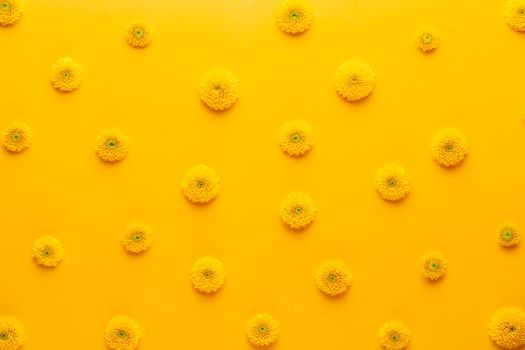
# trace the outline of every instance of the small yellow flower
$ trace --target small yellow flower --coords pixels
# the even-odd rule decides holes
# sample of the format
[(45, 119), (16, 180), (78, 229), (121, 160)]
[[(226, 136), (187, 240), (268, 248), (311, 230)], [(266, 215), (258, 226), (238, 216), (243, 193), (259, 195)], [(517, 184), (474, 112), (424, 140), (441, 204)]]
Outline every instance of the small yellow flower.
[(198, 90), (199, 96), (202, 102), (211, 109), (215, 111), (222, 111), (228, 109), (233, 106), (239, 97), (238, 79), (229, 71), (225, 69), (217, 68), (219, 69), (213, 69), (203, 74), (200, 79), (198, 86)]
[(222, 262), (212, 257), (202, 257), (195, 262), (191, 268), (190, 277), (192, 283), (195, 289), (203, 293), (213, 293), (220, 289), (224, 284), (226, 274), (225, 273)]
[(110, 320), (105, 329), (105, 338), (107, 346), (111, 349), (116, 350), (133, 350), (138, 346), (142, 333), (139, 324), (132, 319), (126, 316), (118, 316)]
[(352, 277), (351, 272), (349, 271), (344, 263), (338, 260), (333, 260), (322, 263), (317, 269), (315, 278), (317, 287), (324, 293), (331, 296), (336, 296), (345, 293), (351, 285)]
[(207, 203), (218, 196), (220, 187), (220, 179), (214, 170), (205, 165), (199, 165), (190, 169), (186, 174), (181, 185), (184, 196), (192, 203)]
[(276, 15), (277, 26), (284, 32), (291, 34), (299, 34), (305, 32), (310, 26), (313, 20), (313, 12), (309, 2), (302, 0), (285, 0), (279, 5)]
[(5, 26), (13, 24), (18, 21), (23, 11), (23, 5), (21, 0), (0, 0), (0, 25)]
[(422, 273), (424, 277), (428, 279), (433, 281), (438, 280), (445, 276), (448, 267), (448, 263), (441, 253), (437, 252), (430, 252), (425, 255), (422, 260)]
[(83, 75), (83, 70), (82, 66), (69, 57), (65, 57), (60, 59), (52, 66), (50, 78), (53, 87), (60, 91), (65, 92), (71, 92), (79, 88), (81, 84)]
[(279, 336), (279, 324), (271, 315), (263, 313), (264, 314), (258, 314), (252, 317), (247, 323), (246, 330), (246, 334), (249, 340), (253, 345), (258, 346), (266, 346), (271, 344), (278, 340)]
[(519, 244), (520, 240), (520, 235), (515, 224), (511, 223), (506, 223), (500, 228), (499, 233), (499, 242), (502, 246), (507, 248), (516, 246)]
[(383, 167), (376, 173), (374, 185), (377, 191), (383, 199), (391, 201), (397, 201), (406, 197), (410, 190), (410, 186), (407, 178), (405, 169), (403, 167), (393, 164), (388, 164)]
[(356, 59), (350, 59), (341, 64), (337, 70), (335, 78), (335, 90), (340, 96), (350, 102), (354, 102), (362, 99), (368, 96), (374, 90), (376, 79), (375, 73), (369, 65)]
[(493, 314), (488, 326), (488, 333), (490, 338), (499, 346), (505, 349), (515, 349), (524, 345), (525, 345), (525, 313), (520, 309), (513, 307), (500, 308), (496, 313)]
[(507, 25), (511, 28), (516, 31), (525, 31), (525, 0), (511, 0), (507, 2), (507, 3), (504, 15)]
[(305, 154), (313, 147), (314, 143), (313, 133), (309, 124), (298, 121), (291, 121), (284, 124), (280, 130), (279, 139), (279, 145), (282, 151), (290, 156), (297, 157)]
[(31, 133), (29, 128), (26, 124), (18, 123), (10, 123), (2, 132), (1, 139), (2, 137), (2, 143), (6, 150), (17, 153), (26, 150), (30, 146), (31, 142)]
[(54, 237), (50, 236), (46, 236), (38, 239), (34, 242), (33, 247), (33, 256), (38, 264), (48, 267), (55, 267), (63, 260), (64, 250), (61, 242)]
[(438, 47), (440, 39), (438, 32), (433, 28), (420, 28), (417, 33), (416, 40), (416, 45), (421, 51), (426, 53), (434, 50)]
[(405, 325), (401, 322), (396, 321), (392, 321), (386, 323), (380, 328), (378, 336), (379, 336), (379, 342), (382, 347), (387, 350), (401, 350), (407, 348), (411, 338), (410, 332)]
[(456, 166), (463, 161), (468, 152), (468, 144), (465, 136), (460, 133), (457, 129), (448, 127), (436, 133), (433, 137), (431, 147), (431, 153), (434, 160), (441, 165), (448, 167)]
[(316, 210), (314, 202), (307, 194), (300, 192), (292, 192), (282, 200), (280, 208), (280, 215), (283, 223), (293, 229), (300, 229), (304, 228), (313, 222), (316, 214)]
[(128, 251), (134, 253), (140, 253), (148, 250), (152, 243), (152, 232), (151, 228), (147, 225), (143, 223), (138, 222), (134, 222), (127, 225), (121, 239), (124, 248)]
[(25, 334), (24, 329), (22, 325), (17, 319), (10, 317), (0, 317), (0, 350), (16, 350), (20, 348), (24, 345), (25, 339)]
[(152, 39), (152, 35), (150, 27), (148, 24), (141, 22), (136, 22), (129, 25), (127, 29), (125, 38), (128, 44), (133, 47), (138, 48), (144, 48), (150, 44)]
[(95, 151), (102, 160), (108, 162), (116, 162), (121, 160), (125, 158), (129, 151), (129, 139), (123, 134), (117, 130), (104, 130), (97, 139), (95, 146)]

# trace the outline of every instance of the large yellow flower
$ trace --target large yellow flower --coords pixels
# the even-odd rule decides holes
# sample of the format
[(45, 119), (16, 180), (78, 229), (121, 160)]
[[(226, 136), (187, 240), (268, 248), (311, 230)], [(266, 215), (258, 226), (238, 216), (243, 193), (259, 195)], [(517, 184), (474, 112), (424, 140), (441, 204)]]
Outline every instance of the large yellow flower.
[(116, 162), (121, 160), (125, 158), (129, 151), (129, 139), (123, 134), (117, 130), (104, 130), (99, 136), (96, 141), (95, 150), (99, 157), (103, 160), (107, 162)]
[(297, 34), (305, 32), (311, 25), (313, 18), (313, 12), (309, 3), (304, 0), (285, 0), (280, 5), (277, 11), (276, 18), (278, 27), (284, 32), (291, 34)]
[(309, 225), (315, 219), (316, 211), (315, 205), (312, 199), (307, 194), (300, 192), (292, 192), (282, 200), (280, 208), (280, 215), (283, 223), (293, 229), (302, 229)]
[(515, 224), (511, 223), (507, 223), (503, 225), (502, 226), (499, 231), (499, 243), (504, 247), (513, 247), (519, 244), (520, 240), (520, 235)]
[(147, 225), (143, 223), (138, 222), (134, 222), (127, 225), (121, 239), (124, 248), (128, 251), (134, 253), (140, 253), (148, 250), (152, 243), (152, 232), (151, 228)]
[(110, 320), (105, 330), (105, 338), (107, 346), (111, 349), (116, 350), (133, 350), (138, 346), (142, 333), (139, 324), (132, 319), (126, 316), (118, 316)]
[(217, 68), (219, 69), (213, 69), (203, 74), (200, 79), (198, 86), (198, 90), (199, 96), (202, 102), (211, 109), (215, 111), (222, 111), (230, 108), (239, 99), (239, 90), (237, 78), (229, 71), (225, 69)]
[(496, 313), (493, 314), (488, 326), (488, 332), (489, 336), (496, 344), (505, 349), (514, 349), (525, 345), (525, 313), (520, 309), (513, 307), (500, 308)]
[(6, 150), (13, 152), (21, 152), (25, 150), (30, 146), (31, 142), (31, 133), (29, 128), (26, 124), (18, 123), (12, 123), (3, 130), (1, 135), (2, 143)]
[(448, 262), (441, 253), (437, 252), (428, 252), (422, 259), (422, 273), (424, 277), (430, 280), (434, 281), (440, 279), (445, 276), (448, 268)]
[(337, 70), (335, 78), (335, 90), (339, 95), (348, 101), (353, 102), (360, 100), (368, 96), (374, 90), (376, 79), (375, 73), (369, 65), (356, 59), (350, 59), (341, 64)]
[(70, 92), (75, 90), (79, 88), (81, 84), (83, 76), (83, 70), (82, 66), (75, 61), (69, 57), (65, 57), (60, 59), (52, 66), (50, 78), (52, 85), (58, 90), (64, 92)]
[(399, 350), (407, 348), (410, 341), (410, 332), (405, 325), (401, 322), (395, 321), (385, 323), (380, 329), (378, 335), (380, 344), (384, 349), (389, 350)]
[(410, 186), (408, 180), (405, 169), (403, 167), (393, 164), (388, 164), (377, 171), (374, 182), (375, 188), (383, 199), (391, 201), (397, 201), (406, 197), (410, 190)]
[(22, 325), (19, 321), (14, 318), (10, 317), (0, 317), (0, 350), (16, 350), (22, 347), (25, 341), (25, 334), (24, 329)]
[(213, 293), (220, 289), (224, 284), (225, 277), (226, 275), (221, 261), (211, 257), (202, 257), (193, 264), (190, 274), (190, 278), (194, 288), (203, 293)]
[(0, 25), (4, 26), (13, 24), (18, 21), (23, 11), (23, 5), (21, 0), (0, 0)]
[(247, 336), (249, 340), (253, 345), (258, 346), (266, 346), (271, 344), (278, 340), (279, 334), (279, 324), (271, 315), (263, 313), (264, 314), (258, 314), (254, 316), (247, 322), (246, 331)]
[(147, 46), (151, 43), (152, 37), (151, 29), (149, 25), (143, 22), (135, 22), (130, 24), (126, 30), (126, 34), (125, 38), (128, 44), (133, 47), (139, 48), (143, 48)]
[(33, 247), (33, 256), (38, 264), (48, 267), (53, 267), (58, 265), (62, 261), (64, 253), (64, 249), (62, 243), (54, 237), (50, 236), (46, 236), (38, 239), (34, 242)]
[(468, 144), (465, 136), (460, 133), (457, 129), (448, 127), (436, 133), (433, 137), (431, 147), (431, 153), (434, 160), (438, 163), (446, 167), (450, 167), (460, 164), (466, 156), (468, 152)]
[(291, 121), (284, 124), (280, 130), (279, 139), (279, 145), (282, 151), (290, 156), (297, 157), (305, 154), (314, 146), (314, 140), (312, 130), (309, 124), (298, 121)]
[(190, 169), (186, 174), (181, 185), (184, 196), (192, 203), (205, 203), (210, 201), (218, 196), (220, 187), (220, 179), (214, 170), (205, 165), (199, 165)]
[(507, 2), (507, 3), (504, 15), (505, 16), (505, 20), (508, 26), (513, 29), (517, 31), (525, 31), (525, 0), (511, 0)]
[(315, 276), (317, 287), (324, 293), (328, 295), (335, 296), (345, 293), (351, 285), (352, 277), (351, 272), (349, 271), (344, 263), (338, 260), (333, 260), (322, 263), (317, 269)]
[(432, 51), (438, 47), (440, 38), (438, 32), (433, 28), (420, 28), (417, 33), (416, 40), (416, 44), (419, 49), (424, 52), (428, 52)]

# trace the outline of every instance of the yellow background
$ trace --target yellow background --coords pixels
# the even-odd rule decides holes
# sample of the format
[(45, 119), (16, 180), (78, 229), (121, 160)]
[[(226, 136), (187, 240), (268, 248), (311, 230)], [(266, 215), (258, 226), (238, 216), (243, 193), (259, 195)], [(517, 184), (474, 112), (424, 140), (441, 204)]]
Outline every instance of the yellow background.
[[(524, 35), (511, 31), (502, 20), (505, 1), (443, 0), (311, 0), (316, 19), (304, 36), (293, 37), (278, 31), (273, 17), (279, 0), (204, 0), (182, 1), (152, 0), (29, 0), (23, 18), (15, 26), (0, 29), (2, 52), (1, 125), (17, 119), (31, 125), (34, 137), (31, 149), (17, 156), (0, 151), (2, 178), (0, 266), (1, 271), (0, 312), (18, 317), (27, 328), (27, 349), (104, 349), (103, 332), (109, 318), (124, 313), (138, 320), (144, 333), (140, 349), (250, 349), (244, 333), (245, 321), (258, 312), (270, 312), (280, 321), (282, 334), (274, 349), (377, 349), (377, 330), (386, 320), (403, 320), (413, 333), (412, 349), (494, 349), (486, 334), (489, 316), (501, 306), (525, 307), (524, 247), (506, 251), (497, 244), (499, 225), (509, 219), (525, 229), (523, 206), (525, 145), (523, 118)], [(211, 113), (197, 98), (196, 81), (203, 72), (216, 66), (230, 69), (240, 80), (241, 97), (236, 105), (224, 114)], [(339, 63), (353, 56), (368, 62), (377, 73), (377, 88), (365, 102), (351, 105), (335, 95), (332, 78)], [(458, 169), (445, 170), (433, 162), (428, 152), (431, 135), (444, 126), (455, 126), (467, 136), (472, 152)], [(214, 168), (221, 178), (221, 194), (205, 208), (192, 205), (181, 195), (180, 182), (187, 169), (201, 162)], [(277, 209), (282, 198), (295, 189), (307, 192), (316, 202), (318, 213), (315, 223), (302, 233), (292, 233), (281, 224)], [(395, 205), (381, 200), (371, 185), (377, 168), (390, 161), (406, 166), (413, 190), (405, 201)], [(318, 264), (334, 257), (345, 261), (355, 277), (350, 292), (340, 299), (327, 298), (316, 289), (312, 275)], [(317, 146), (303, 159), (288, 158), (277, 147), (277, 133), (281, 125), (292, 118), (307, 121), (316, 130)], [(224, 289), (209, 298), (192, 290), (188, 274), (193, 261), (206, 254), (223, 260), (228, 276)], [(119, 128), (131, 138), (130, 155), (118, 165), (103, 164), (92, 151), (96, 135), (105, 128)], [(83, 65), (86, 75), (79, 91), (62, 95), (52, 88), (47, 77), (52, 64), (62, 56), (70, 56)], [(153, 249), (139, 257), (126, 254), (118, 241), (125, 225), (138, 219), (152, 225), (156, 234)], [(67, 251), (63, 263), (56, 269), (40, 269), (31, 258), (32, 242), (48, 233), (61, 239)], [(428, 250), (442, 251), (449, 261), (449, 273), (440, 283), (427, 283), (420, 274), (420, 257)], [(155, 31), (153, 44), (144, 50), (130, 49), (122, 38), (126, 26), (136, 19), (149, 21)], [(420, 26), (432, 25), (441, 33), (441, 45), (434, 54), (424, 55), (414, 47), (414, 33)]]

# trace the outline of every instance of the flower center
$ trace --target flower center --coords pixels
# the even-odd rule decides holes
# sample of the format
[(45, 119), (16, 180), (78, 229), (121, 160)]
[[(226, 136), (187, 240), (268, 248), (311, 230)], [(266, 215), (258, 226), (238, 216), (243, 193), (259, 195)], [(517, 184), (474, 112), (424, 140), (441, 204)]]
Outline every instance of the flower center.
[(521, 16), (525, 16), (525, 8), (521, 8), (518, 10), (518, 14)]
[(300, 214), (303, 212), (303, 208), (301, 207), (295, 207), (294, 210), (295, 214), (299, 215)]
[(213, 87), (213, 89), (217, 92), (221, 92), (223, 88), (222, 87), (220, 84), (215, 84)]
[(391, 178), (387, 179), (387, 186), (391, 188), (396, 187), (397, 185), (397, 180), (394, 178)]
[(198, 180), (196, 185), (198, 189), (204, 189), (206, 186), (206, 181), (204, 179), (200, 179)]
[(267, 335), (269, 332), (268, 326), (265, 324), (261, 324), (257, 326), (257, 332), (261, 335)]
[(210, 270), (211, 269), (207, 269), (202, 272), (202, 275), (205, 279), (209, 279), (208, 280), (213, 278), (215, 274), (214, 271)]
[(113, 139), (108, 139), (105, 144), (107, 148), (114, 150), (115, 149), (118, 147), (118, 143), (117, 140)]
[(143, 240), (143, 236), (142, 233), (138, 232), (136, 233), (134, 233), (131, 238), (132, 238), (132, 241), (137, 242), (141, 242)]
[(358, 75), (354, 74), (353, 74), (351, 75), (350, 75), (348, 79), (349, 79), (349, 84), (352, 85), (356, 85), (360, 84), (360, 79)]
[(428, 265), (427, 265), (429, 269), (430, 270), (434, 272), (438, 271), (438, 270), (440, 267), (439, 262), (433, 260), (433, 261), (428, 262)]
[(516, 331), (516, 327), (513, 325), (509, 325), (508, 328), (509, 332), (514, 332)]
[(117, 334), (118, 338), (122, 339), (126, 339), (128, 338), (128, 334), (125, 330), (119, 329), (117, 332)]
[(45, 257), (49, 257), (53, 255), (53, 251), (52, 248), (48, 247), (45, 247), (42, 251), (42, 255)]
[(68, 82), (72, 80), (73, 76), (73, 72), (69, 70), (64, 70), (60, 72), (61, 77), (63, 81)]
[(334, 273), (329, 273), (328, 278), (327, 278), (330, 283), (334, 283), (338, 281), (339, 279), (339, 278), (338, 274)]
[(428, 33), (424, 33), (421, 38), (421, 39), (424, 44), (429, 44), (431, 43), (433, 39), (432, 35)]
[(444, 145), (444, 150), (447, 152), (452, 152), (454, 149), (454, 144), (452, 143), (448, 143)]
[(399, 335), (396, 333), (392, 333), (390, 337), (390, 338), (393, 343), (397, 343), (399, 340)]
[(501, 237), (504, 241), (508, 241), (507, 242), (512, 240), (514, 235), (512, 230), (508, 229), (503, 229), (501, 233)]
[(9, 334), (8, 333), (4, 331), (5, 332), (0, 332), (0, 340), (4, 341), (8, 339), (9, 338)]
[(11, 7), (11, 6), (8, 2), (4, 1), (0, 3), (0, 9), (4, 11), (9, 11)]
[(296, 9), (292, 9), (289, 14), (290, 18), (295, 20), (299, 18), (300, 16), (300, 12)]
[(22, 136), (20, 132), (16, 131), (12, 133), (10, 137), (11, 141), (15, 142), (19, 142), (20, 141)]
[(302, 138), (300, 134), (298, 133), (293, 133), (290, 137), (291, 142), (294, 143), (298, 143), (302, 141)]
[(143, 28), (139, 27), (135, 27), (133, 31), (133, 36), (138, 39), (142, 38), (144, 36), (145, 32), (145, 30)]

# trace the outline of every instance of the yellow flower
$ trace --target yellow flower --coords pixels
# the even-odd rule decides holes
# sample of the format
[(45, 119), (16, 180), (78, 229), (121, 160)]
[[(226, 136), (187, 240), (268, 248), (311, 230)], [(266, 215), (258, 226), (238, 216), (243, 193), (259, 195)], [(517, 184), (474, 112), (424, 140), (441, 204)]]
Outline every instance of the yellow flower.
[(449, 167), (457, 165), (465, 158), (468, 152), (468, 146), (466, 138), (457, 130), (453, 128), (447, 127), (436, 133), (433, 137), (431, 147), (431, 153), (434, 160), (438, 163), (446, 167)]
[(134, 222), (136, 223), (131, 223), (126, 226), (124, 234), (122, 236), (121, 241), (125, 249), (130, 252), (135, 253), (140, 253), (148, 250), (152, 243), (152, 232), (151, 228), (147, 225), (139, 222)]
[(493, 314), (488, 326), (488, 332), (489, 336), (496, 344), (505, 349), (514, 349), (525, 345), (525, 313), (520, 309), (513, 307), (500, 308), (496, 313)]
[(198, 86), (198, 91), (201, 101), (211, 109), (215, 111), (222, 111), (231, 107), (239, 98), (239, 90), (237, 78), (229, 71), (224, 69), (219, 68), (217, 69), (213, 69), (203, 74), (200, 79)]
[(437, 252), (430, 252), (425, 255), (422, 260), (422, 272), (424, 277), (430, 280), (434, 281), (442, 278), (447, 273), (448, 263), (441, 253)]
[(314, 145), (314, 140), (312, 131), (310, 126), (306, 123), (298, 121), (292, 121), (284, 124), (280, 130), (279, 139), (279, 145), (282, 151), (287, 154), (294, 157), (303, 155), (309, 151)]
[(316, 211), (315, 205), (312, 199), (304, 193), (300, 192), (292, 192), (282, 200), (280, 208), (280, 215), (283, 223), (293, 229), (302, 229), (309, 225), (315, 219)]
[(313, 18), (313, 12), (309, 3), (304, 0), (285, 0), (280, 5), (277, 11), (276, 18), (278, 27), (284, 32), (291, 34), (297, 34), (305, 32), (311, 25)]
[(513, 247), (519, 244), (520, 239), (520, 235), (518, 232), (516, 225), (512, 223), (506, 223), (500, 228), (499, 235), (499, 243), (504, 247)]
[(212, 257), (202, 257), (193, 264), (190, 274), (191, 281), (195, 289), (203, 293), (213, 293), (220, 289), (224, 285), (225, 273), (222, 262)]
[(323, 263), (317, 268), (315, 280), (318, 288), (327, 295), (336, 296), (346, 292), (351, 285), (352, 275), (343, 262), (336, 260), (332, 260)]
[(133, 47), (139, 48), (143, 48), (147, 46), (151, 43), (152, 38), (151, 34), (151, 30), (148, 24), (141, 22), (135, 22), (128, 26), (125, 38), (128, 44)]
[(410, 190), (410, 186), (407, 178), (405, 169), (403, 167), (393, 164), (388, 164), (377, 171), (375, 179), (375, 188), (383, 199), (391, 201), (397, 201), (406, 197)]
[(220, 187), (220, 182), (219, 178), (214, 170), (205, 165), (199, 165), (190, 169), (186, 174), (182, 182), (182, 190), (185, 197), (192, 203), (207, 203), (218, 196)]
[(53, 267), (58, 265), (63, 259), (64, 251), (62, 243), (55, 238), (51, 236), (46, 236), (38, 239), (34, 242), (33, 247), (33, 256), (38, 264), (48, 267)]
[(389, 350), (399, 350), (407, 348), (410, 341), (410, 332), (402, 322), (394, 321), (385, 323), (380, 329), (379, 332), (379, 340), (380, 344), (384, 349)]
[(107, 346), (111, 349), (116, 350), (133, 350), (138, 346), (142, 333), (140, 327), (136, 321), (126, 316), (118, 316), (111, 319), (105, 330), (105, 338)]
[(27, 125), (20, 123), (10, 123), (2, 132), (2, 143), (6, 150), (13, 152), (21, 152), (25, 150), (30, 146), (31, 140), (31, 133), (29, 128)]
[(348, 101), (353, 102), (360, 100), (368, 96), (374, 90), (376, 79), (375, 73), (369, 65), (356, 59), (350, 59), (341, 64), (337, 70), (335, 78), (335, 90), (340, 96)]
[(123, 134), (117, 130), (104, 130), (99, 136), (96, 141), (95, 150), (99, 157), (103, 160), (107, 162), (116, 162), (121, 160), (125, 158), (129, 151), (129, 139)]
[(417, 33), (416, 42), (417, 47), (422, 51), (426, 53), (432, 51), (438, 47), (440, 39), (437, 31), (433, 28), (420, 28)]
[(507, 2), (507, 3), (504, 15), (505, 16), (505, 20), (508, 26), (514, 30), (519, 31), (525, 31), (525, 0), (511, 0)]
[(10, 317), (0, 317), (0, 350), (14, 350), (18, 349), (22, 347), (25, 341), (25, 334), (24, 329), (22, 325), (19, 321), (14, 318)]
[(58, 90), (64, 92), (70, 92), (78, 89), (82, 81), (83, 74), (83, 70), (82, 66), (69, 57), (65, 57), (60, 59), (52, 66), (50, 79), (53, 86)]
[(279, 324), (271, 315), (262, 313), (264, 314), (258, 314), (254, 316), (247, 322), (246, 333), (249, 340), (253, 345), (258, 346), (266, 346), (271, 344), (278, 340), (279, 334)]
[(0, 25), (4, 26), (12, 24), (18, 21), (23, 11), (22, 4), (22, 0), (0, 0)]

